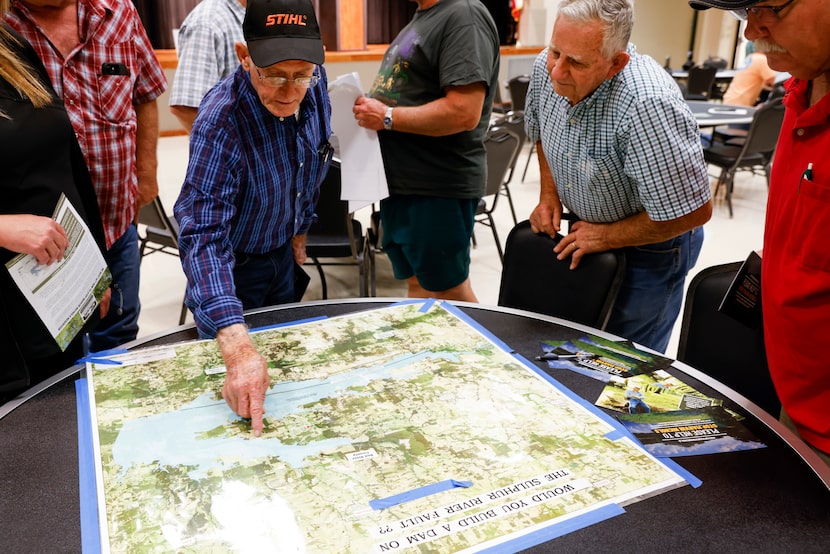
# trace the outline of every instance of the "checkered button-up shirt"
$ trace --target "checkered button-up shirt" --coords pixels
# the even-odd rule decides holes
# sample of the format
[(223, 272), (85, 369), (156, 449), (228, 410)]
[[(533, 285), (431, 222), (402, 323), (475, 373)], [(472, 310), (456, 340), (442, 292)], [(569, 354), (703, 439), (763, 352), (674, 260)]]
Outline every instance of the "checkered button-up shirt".
[(696, 120), (671, 77), (651, 58), (637, 54), (632, 44), (629, 48), (630, 61), (620, 73), (605, 81), (589, 96), (574, 106), (565, 98), (555, 93), (545, 66), (547, 49), (539, 55), (534, 64), (526, 104), (526, 125), (529, 137), (535, 142), (540, 139), (562, 203), (582, 219), (596, 223), (616, 222), (643, 211), (654, 221), (667, 221), (689, 214), (707, 203), (711, 196)]
[(236, 0), (202, 0), (188, 15), (182, 24), (178, 37), (178, 65), (170, 91), (169, 106), (185, 106), (197, 108), (205, 95), (216, 83), (233, 72), (240, 63), (234, 48), (235, 43), (244, 41), (242, 30), (245, 8)]
[(17, 0), (13, 0), (5, 17), (8, 23), (30, 42), (43, 62), (58, 96), (62, 98), (76, 134), (94, 183), (104, 226), (108, 248), (122, 235), (135, 218), (137, 207), (136, 139), (137, 123), (135, 105), (152, 101), (164, 92), (167, 82), (135, 8), (129, 0), (78, 0), (79, 43), (65, 58), (52, 43), (26, 7)]

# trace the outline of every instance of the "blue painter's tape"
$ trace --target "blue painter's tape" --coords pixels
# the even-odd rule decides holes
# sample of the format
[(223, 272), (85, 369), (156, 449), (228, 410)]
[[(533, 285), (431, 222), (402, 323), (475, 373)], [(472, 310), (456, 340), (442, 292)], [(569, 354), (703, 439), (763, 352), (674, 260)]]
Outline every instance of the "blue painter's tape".
[(624, 509), (616, 504), (610, 504), (593, 510), (577, 517), (571, 518), (557, 524), (549, 526), (498, 545), (480, 551), (489, 554), (509, 554), (532, 547), (565, 535), (572, 532), (625, 513)]
[(86, 378), (82, 378), (75, 381), (76, 394), (78, 435), (80, 512), (82, 550), (84, 554), (96, 554), (101, 552), (98, 510), (96, 488), (94, 453), (91, 424), (89, 397)]
[(473, 319), (459, 308), (448, 302), (443, 302), (442, 306), (449, 312), (453, 314), (483, 335), (492, 342), (499, 348), (508, 353), (513, 353), (516, 351), (496, 336), (489, 330)]
[(121, 348), (115, 348), (113, 349), (105, 350), (97, 352), (91, 352), (86, 355), (75, 362), (77, 364), (94, 363), (104, 365), (122, 365), (122, 362), (106, 358), (110, 356), (129, 353), (129, 350)]
[(614, 429), (606, 434), (605, 437), (612, 441), (620, 440), (618, 439), (631, 435), (628, 435), (624, 432), (618, 429)]
[(436, 299), (432, 298), (431, 298), (424, 301), (423, 306), (418, 310), (421, 312), (426, 313), (432, 308), (436, 301)]
[(368, 504), (375, 510), (379, 510), (402, 504), (406, 502), (421, 498), (456, 488), (469, 488), (474, 484), (469, 481), (461, 481), (453, 479), (427, 485), (385, 498), (372, 500)]

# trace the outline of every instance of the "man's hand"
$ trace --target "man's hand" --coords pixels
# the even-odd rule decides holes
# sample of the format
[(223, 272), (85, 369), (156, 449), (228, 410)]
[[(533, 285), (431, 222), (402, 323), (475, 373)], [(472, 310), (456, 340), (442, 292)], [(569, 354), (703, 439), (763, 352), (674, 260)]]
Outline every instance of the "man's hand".
[(270, 386), (266, 360), (256, 349), (244, 324), (235, 324), (219, 330), (216, 337), (226, 366), (226, 376), (222, 391), (223, 397), (233, 411), (243, 418), (250, 418), (253, 434), (258, 437), (262, 434), (265, 395)]
[(562, 260), (571, 255), (571, 260), (570, 269), (574, 269), (578, 266), (582, 256), (589, 253), (596, 252), (601, 252), (609, 249), (604, 236), (608, 226), (604, 224), (595, 224), (582, 221), (576, 221), (570, 227), (570, 232), (554, 247), (554, 251), (557, 255), (557, 259)]
[(386, 113), (387, 105), (375, 99), (364, 96), (357, 98), (353, 107), (353, 114), (359, 125), (361, 127), (377, 131), (384, 130), (383, 121)]
[(47, 265), (63, 259), (65, 251), (69, 246), (69, 242), (64, 230), (61, 225), (49, 217), (26, 214), (0, 215), (0, 246), (16, 253), (30, 254), (35, 257), (39, 265)]
[(306, 243), (307, 235), (297, 235), (292, 238), (292, 245), (293, 257), (295, 261), (298, 265), (303, 265), (307, 259), (306, 247)]
[(99, 305), (99, 313), (101, 319), (105, 318), (109, 311), (110, 306), (111, 302), (111, 297), (112, 289), (108, 288), (104, 293)]
[(536, 233), (544, 233), (553, 237), (560, 231), (561, 225), (562, 204), (557, 197), (539, 199), (540, 203), (536, 207), (531, 214), (529, 219), (532, 231)]

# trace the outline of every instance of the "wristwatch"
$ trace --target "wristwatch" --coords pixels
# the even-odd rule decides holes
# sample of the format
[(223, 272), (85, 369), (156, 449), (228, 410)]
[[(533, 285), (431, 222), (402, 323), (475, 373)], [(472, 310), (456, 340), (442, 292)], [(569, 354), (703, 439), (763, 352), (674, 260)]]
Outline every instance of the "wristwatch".
[(385, 130), (392, 130), (393, 121), (392, 116), (393, 107), (387, 107), (383, 121), (383, 126)]

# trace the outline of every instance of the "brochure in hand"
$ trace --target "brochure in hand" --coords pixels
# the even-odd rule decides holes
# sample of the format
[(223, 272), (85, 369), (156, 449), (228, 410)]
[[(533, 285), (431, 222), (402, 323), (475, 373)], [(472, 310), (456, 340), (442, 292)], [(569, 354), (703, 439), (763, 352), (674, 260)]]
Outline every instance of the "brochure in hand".
[(761, 311), (761, 258), (754, 250), (749, 255), (739, 270), (727, 291), (719, 307), (719, 311), (756, 330), (760, 325), (762, 320)]

